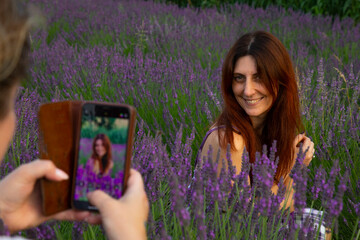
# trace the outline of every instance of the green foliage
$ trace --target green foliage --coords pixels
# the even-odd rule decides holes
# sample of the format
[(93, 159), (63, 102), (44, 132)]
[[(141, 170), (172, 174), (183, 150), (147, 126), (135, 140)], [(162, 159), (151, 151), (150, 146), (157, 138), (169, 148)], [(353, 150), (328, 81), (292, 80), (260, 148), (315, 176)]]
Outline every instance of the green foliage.
[(127, 128), (111, 129), (110, 130), (103, 127), (98, 128), (95, 132), (91, 127), (85, 127), (87, 128), (83, 128), (81, 132), (81, 138), (90, 138), (90, 139), (94, 138), (97, 134), (102, 133), (106, 134), (109, 138), (111, 143), (120, 144), (126, 144), (127, 138), (126, 140), (127, 132)]
[(360, 22), (360, 1), (356, 0), (289, 0), (153, 0), (156, 2), (161, 2), (172, 3), (176, 4), (180, 7), (185, 7), (189, 6), (197, 8), (210, 8), (214, 7), (220, 9), (228, 5), (235, 4), (247, 4), (256, 8), (266, 8), (272, 5), (279, 6), (289, 9), (298, 10), (316, 15), (329, 15), (333, 17), (337, 16), (341, 18), (348, 17), (353, 18), (356, 22)]
[(88, 37), (88, 42), (84, 43), (84, 45), (89, 45), (93, 47), (96, 46), (106, 45), (107, 46), (114, 46), (115, 44), (114, 38), (113, 34), (111, 34), (107, 31), (102, 29), (99, 31), (95, 32), (89, 36)]
[(46, 39), (46, 43), (49, 45), (57, 36), (59, 34), (63, 31), (69, 33), (71, 29), (69, 24), (66, 20), (62, 19), (60, 19), (60, 20), (49, 25), (48, 30), (48, 34)]
[[(84, 222), (82, 223), (77, 222), (77, 223), (65, 221), (60, 221), (62, 222), (57, 222), (53, 227), (55, 233), (56, 239), (60, 240), (73, 239), (77, 239), (81, 237), (81, 239), (87, 240), (94, 239), (105, 240), (106, 238), (100, 226), (92, 226)], [(75, 224), (80, 225), (82, 229), (83, 233), (82, 234), (80, 233), (78, 228), (79, 226), (76, 227)]]

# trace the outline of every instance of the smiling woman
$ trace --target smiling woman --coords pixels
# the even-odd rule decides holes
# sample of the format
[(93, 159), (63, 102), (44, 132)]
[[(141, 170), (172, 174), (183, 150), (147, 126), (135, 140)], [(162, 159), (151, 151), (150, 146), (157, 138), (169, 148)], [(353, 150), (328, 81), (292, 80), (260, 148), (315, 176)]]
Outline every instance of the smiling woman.
[(213, 145), (225, 156), (225, 151), (227, 144), (231, 144), (233, 164), (237, 167), (237, 171), (241, 172), (241, 156), (245, 146), (249, 153), (251, 162), (255, 162), (255, 152), (260, 151), (263, 145), (271, 146), (275, 139), (277, 143), (277, 154), (279, 161), (274, 181), (276, 185), (282, 177), (287, 178), (294, 163), (296, 155), (299, 150), (298, 145), (302, 141), (304, 150), (310, 147), (303, 162), (309, 164), (313, 154), (313, 143), (303, 134), (299, 134), (303, 129), (300, 113), (300, 109), (297, 85), (290, 57), (282, 43), (275, 36), (263, 31), (259, 31), (243, 35), (235, 43), (228, 53), (223, 64), (221, 89), (225, 105), (223, 111), (212, 126), (221, 127), (221, 130), (212, 132), (206, 140), (202, 153), (207, 153), (206, 146)]
[[(300, 114), (300, 108), (297, 85), (293, 68), (290, 57), (283, 44), (272, 34), (262, 31), (258, 31), (243, 35), (235, 43), (228, 53), (223, 64), (221, 89), (225, 107), (222, 112), (206, 135), (200, 148), (197, 168), (202, 168), (201, 160), (208, 152), (212, 152), (212, 159), (217, 159), (218, 152), (220, 152), (220, 159), (226, 159), (227, 145), (231, 146), (230, 157), (238, 175), (242, 169), (242, 156), (245, 148), (249, 152), (250, 162), (255, 163), (255, 152), (261, 152), (263, 144), (269, 147), (276, 141), (276, 154), (279, 160), (271, 189), (272, 193), (277, 194), (280, 178), (283, 178), (288, 198), (281, 203), (292, 212), (294, 211), (293, 190), (293, 181), (289, 175), (302, 145), (302, 152), (306, 152), (303, 162), (306, 166), (310, 163), (314, 153), (314, 144), (309, 138), (305, 136)], [(227, 161), (219, 161), (218, 168), (218, 175), (223, 168), (227, 169)], [(252, 173), (250, 169), (249, 181), (252, 185)], [(325, 236), (324, 231), (321, 237)], [(212, 151), (209, 151), (211, 145)]]

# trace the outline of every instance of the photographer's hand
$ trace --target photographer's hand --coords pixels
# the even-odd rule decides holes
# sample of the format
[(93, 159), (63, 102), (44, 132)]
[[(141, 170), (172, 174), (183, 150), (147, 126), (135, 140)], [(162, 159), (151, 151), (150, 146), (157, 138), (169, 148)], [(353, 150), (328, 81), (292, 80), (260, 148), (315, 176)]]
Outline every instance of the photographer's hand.
[(0, 181), (0, 217), (8, 228), (11, 233), (13, 233), (28, 228), (36, 226), (49, 219), (68, 220), (82, 220), (88, 217), (90, 213), (85, 211), (81, 212), (72, 210), (68, 210), (51, 216), (44, 216), (42, 213), (42, 207), (39, 184), (37, 180), (43, 177), (55, 181), (60, 181), (68, 179), (68, 176), (54, 165), (51, 161), (45, 160), (37, 160), (19, 167)]
[(142, 178), (139, 172), (133, 169), (131, 169), (126, 192), (119, 200), (114, 199), (102, 191), (99, 190), (89, 193), (88, 196), (90, 203), (97, 207), (99, 209), (100, 215), (92, 215), (86, 220), (92, 224), (97, 224), (102, 223), (107, 235), (109, 239), (146, 239), (146, 232), (145, 223), (147, 220), (149, 209), (149, 203), (145, 192)]

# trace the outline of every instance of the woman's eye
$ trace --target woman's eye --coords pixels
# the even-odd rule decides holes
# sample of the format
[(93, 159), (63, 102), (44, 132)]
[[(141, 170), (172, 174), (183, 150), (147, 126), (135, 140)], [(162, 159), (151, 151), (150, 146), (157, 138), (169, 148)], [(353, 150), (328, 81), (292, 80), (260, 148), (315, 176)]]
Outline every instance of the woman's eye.
[(245, 77), (243, 76), (234, 76), (234, 80), (238, 82), (242, 82), (245, 81)]

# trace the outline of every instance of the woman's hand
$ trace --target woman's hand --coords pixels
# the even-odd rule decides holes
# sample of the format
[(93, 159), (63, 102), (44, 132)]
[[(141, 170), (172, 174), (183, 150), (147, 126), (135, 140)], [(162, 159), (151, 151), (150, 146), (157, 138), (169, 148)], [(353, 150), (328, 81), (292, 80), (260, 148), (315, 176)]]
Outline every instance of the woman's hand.
[(294, 144), (295, 152), (295, 156), (294, 158), (295, 160), (300, 150), (300, 143), (302, 143), (302, 150), (303, 152), (307, 151), (305, 157), (303, 161), (303, 165), (304, 163), (307, 167), (309, 165), (314, 155), (315, 150), (314, 145), (310, 138), (306, 137), (305, 133), (301, 133), (303, 134), (298, 134), (295, 139)]
[(90, 202), (99, 209), (100, 215), (91, 215), (86, 221), (92, 224), (97, 224), (102, 223), (103, 226), (109, 239), (146, 239), (146, 231), (145, 224), (148, 218), (149, 206), (148, 200), (145, 192), (142, 178), (139, 172), (133, 169), (131, 169), (126, 192), (118, 201), (100, 190), (92, 192), (87, 195)]
[(37, 182), (38, 179), (45, 177), (50, 180), (57, 181), (62, 181), (68, 179), (67, 174), (57, 168), (51, 161), (45, 160), (37, 160), (30, 163), (22, 165), (0, 181), (0, 217), (8, 228), (11, 233), (13, 233), (27, 228), (34, 227), (49, 219), (66, 220), (82, 220), (88, 217), (91, 213), (71, 210), (64, 211), (51, 216), (44, 216), (42, 212), (42, 205), (39, 185)]

